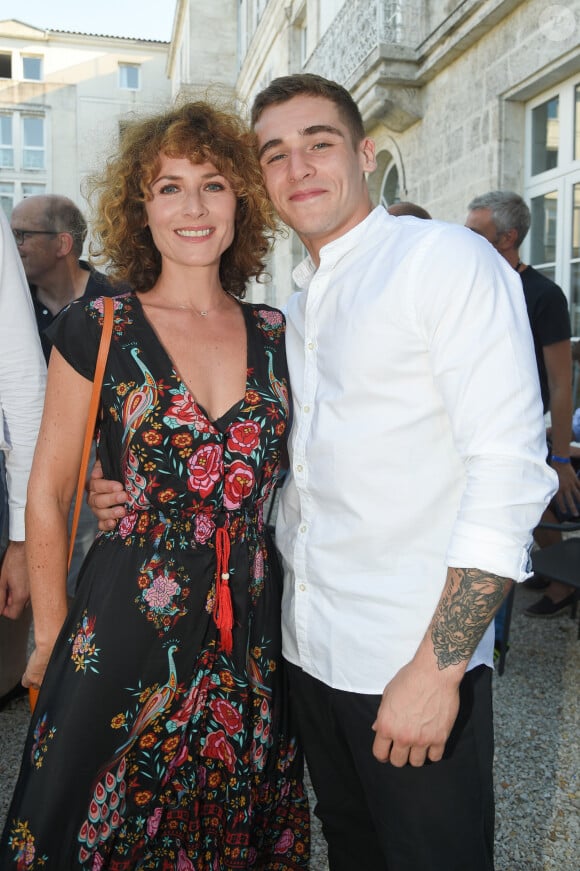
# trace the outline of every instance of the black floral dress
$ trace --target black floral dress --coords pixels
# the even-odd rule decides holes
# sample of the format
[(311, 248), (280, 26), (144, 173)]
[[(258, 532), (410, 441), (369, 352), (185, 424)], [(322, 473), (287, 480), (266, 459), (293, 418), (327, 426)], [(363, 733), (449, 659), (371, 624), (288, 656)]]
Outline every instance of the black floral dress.
[[(189, 871), (239, 869), (303, 869), (309, 865), (308, 807), (302, 784), (302, 759), (289, 718), (280, 636), (281, 576), (263, 518), (263, 504), (276, 481), (288, 419), (288, 386), (284, 347), (284, 320), (280, 312), (264, 305), (241, 304), (247, 331), (248, 365), (245, 398), (217, 421), (211, 421), (180, 379), (133, 293), (115, 298), (115, 325), (103, 388), (99, 451), (106, 477), (121, 480), (130, 496), (128, 513), (114, 532), (98, 536), (81, 570), (78, 591), (54, 651), (32, 720), (19, 778), (0, 847), (1, 869)], [(102, 323), (102, 298), (69, 306), (52, 328), (53, 343), (76, 370), (92, 379)], [(234, 630), (220, 629), (215, 589), (228, 573)]]

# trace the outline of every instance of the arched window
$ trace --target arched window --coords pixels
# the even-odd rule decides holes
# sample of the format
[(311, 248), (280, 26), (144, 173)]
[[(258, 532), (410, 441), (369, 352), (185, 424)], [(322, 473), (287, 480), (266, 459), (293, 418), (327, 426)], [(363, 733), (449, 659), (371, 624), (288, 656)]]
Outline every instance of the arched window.
[(401, 200), (400, 191), (399, 172), (395, 163), (391, 162), (387, 167), (383, 175), (381, 186), (380, 202), (385, 208)]

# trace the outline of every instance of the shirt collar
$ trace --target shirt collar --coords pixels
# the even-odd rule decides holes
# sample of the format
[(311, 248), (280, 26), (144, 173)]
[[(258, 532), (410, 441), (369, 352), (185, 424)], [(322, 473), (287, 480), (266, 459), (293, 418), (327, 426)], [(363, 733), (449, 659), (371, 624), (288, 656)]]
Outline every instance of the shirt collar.
[[(379, 205), (373, 209), (365, 219), (341, 236), (321, 248), (320, 257), (321, 264), (332, 267), (341, 257), (357, 246), (362, 238), (367, 238), (383, 220), (387, 214), (383, 206)], [(299, 288), (303, 290), (307, 289), (317, 269), (309, 254), (293, 271), (292, 275), (294, 281)]]

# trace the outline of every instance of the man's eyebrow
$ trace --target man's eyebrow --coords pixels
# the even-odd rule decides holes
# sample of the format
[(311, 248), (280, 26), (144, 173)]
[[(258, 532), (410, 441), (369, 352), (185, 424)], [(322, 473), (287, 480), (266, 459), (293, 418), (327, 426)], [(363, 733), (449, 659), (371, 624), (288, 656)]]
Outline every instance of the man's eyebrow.
[[(309, 126), (298, 131), (300, 136), (310, 136), (317, 135), (321, 133), (328, 133), (338, 136), (343, 139), (345, 138), (343, 131), (331, 125), (323, 124)], [(278, 138), (267, 141), (259, 150), (258, 157), (260, 160), (266, 152), (281, 145), (283, 141), (281, 138)]]

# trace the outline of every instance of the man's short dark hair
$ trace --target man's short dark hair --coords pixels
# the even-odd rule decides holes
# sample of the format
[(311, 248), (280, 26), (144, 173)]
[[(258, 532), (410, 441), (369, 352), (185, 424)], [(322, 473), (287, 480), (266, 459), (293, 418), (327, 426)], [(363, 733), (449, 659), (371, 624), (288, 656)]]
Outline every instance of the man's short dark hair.
[(489, 209), (497, 231), (503, 233), (515, 229), (517, 233), (516, 248), (521, 245), (530, 227), (531, 217), (529, 208), (521, 196), (511, 191), (492, 191), (474, 198), (468, 205), (468, 211), (483, 209)]
[(253, 128), (268, 106), (284, 103), (298, 96), (309, 96), (325, 98), (335, 104), (342, 119), (348, 128), (355, 146), (365, 137), (365, 130), (359, 109), (349, 92), (343, 87), (335, 82), (314, 74), (306, 73), (301, 73), (276, 78), (254, 98), (251, 114), (251, 123)]
[(411, 216), (423, 219), (430, 219), (432, 217), (428, 211), (421, 206), (408, 201), (401, 201), (391, 204), (386, 210), (393, 216)]

